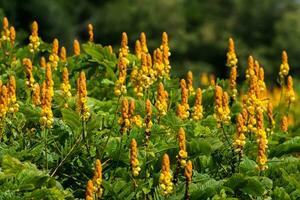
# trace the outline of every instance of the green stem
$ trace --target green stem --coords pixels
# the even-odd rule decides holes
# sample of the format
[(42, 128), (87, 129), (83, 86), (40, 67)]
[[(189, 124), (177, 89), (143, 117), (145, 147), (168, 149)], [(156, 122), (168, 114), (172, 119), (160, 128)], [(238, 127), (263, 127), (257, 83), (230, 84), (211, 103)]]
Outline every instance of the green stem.
[(45, 148), (45, 162), (47, 172), (48, 170), (48, 150), (47, 143), (48, 143), (47, 139), (48, 133), (48, 129), (46, 128), (44, 128), (44, 134)]

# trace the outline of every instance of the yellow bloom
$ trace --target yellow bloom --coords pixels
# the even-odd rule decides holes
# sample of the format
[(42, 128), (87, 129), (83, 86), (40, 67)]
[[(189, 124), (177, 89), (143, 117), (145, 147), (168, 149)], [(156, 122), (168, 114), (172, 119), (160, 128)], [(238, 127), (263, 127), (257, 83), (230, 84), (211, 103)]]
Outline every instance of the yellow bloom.
[(227, 66), (230, 67), (236, 67), (238, 60), (236, 56), (234, 44), (234, 42), (232, 38), (229, 38), (229, 44), (227, 56)]
[(193, 75), (192, 71), (188, 71), (187, 76), (187, 86), (189, 93), (189, 95), (195, 95), (195, 92), (193, 86)]
[(153, 124), (152, 121), (152, 107), (151, 103), (149, 99), (147, 99), (146, 102), (146, 115), (144, 120), (145, 128), (146, 140), (148, 143), (151, 133), (151, 129)]
[(89, 109), (87, 105), (87, 95), (86, 80), (85, 73), (82, 71), (77, 81), (77, 112), (79, 113), (82, 120), (86, 121), (88, 120), (90, 116)]
[(186, 178), (186, 181), (189, 183), (191, 183), (192, 179), (192, 170), (193, 166), (192, 168), (192, 162), (190, 160), (186, 163), (185, 167), (185, 171), (184, 174)]
[(201, 120), (203, 118), (203, 114), (202, 97), (202, 91), (199, 87), (196, 92), (195, 101), (194, 105), (193, 110), (192, 116), (195, 121)]
[(51, 65), (54, 70), (57, 70), (57, 68), (59, 60), (58, 54), (59, 46), (59, 41), (55, 38), (53, 42), (52, 48), (52, 52), (49, 57), (49, 60)]
[(67, 55), (66, 54), (66, 50), (64, 46), (62, 48), (61, 46), (60, 55), (61, 62), (66, 62)]
[(31, 60), (28, 58), (24, 58), (23, 60), (23, 64), (25, 67), (26, 79), (26, 83), (27, 87), (32, 88), (35, 81), (33, 76), (32, 71), (33, 68)]
[(291, 104), (291, 103), (295, 102), (296, 98), (295, 96), (295, 92), (293, 86), (293, 80), (291, 76), (288, 76), (287, 83), (287, 87), (286, 94), (287, 104)]
[(80, 54), (80, 44), (78, 40), (76, 38), (73, 43), (73, 48), (74, 54), (75, 56), (79, 56)]
[(14, 27), (12, 26), (11, 26), (9, 31), (10, 33), (10, 41), (12, 45), (14, 44), (16, 37), (16, 32)]
[(166, 195), (171, 193), (173, 189), (172, 176), (170, 172), (170, 163), (168, 154), (164, 154), (163, 158), (162, 167), (162, 171), (160, 177), (160, 181), (159, 179), (161, 189), (163, 190), (163, 194)]
[(40, 87), (38, 83), (35, 83), (34, 85), (33, 94), (33, 98), (32, 96), (33, 102), (33, 103), (35, 106), (39, 106), (41, 104), (40, 95)]
[(235, 151), (239, 153), (242, 158), (243, 154), (243, 151), (245, 143), (245, 139), (246, 139), (245, 135), (244, 135), (247, 129), (245, 125), (245, 121), (242, 115), (243, 114), (238, 114), (237, 118), (236, 119), (236, 136), (233, 144), (235, 148)]
[(163, 116), (167, 114), (168, 104), (168, 95), (167, 91), (164, 90), (164, 85), (160, 82), (158, 86), (157, 95), (157, 97), (155, 105), (159, 112), (159, 116)]
[(282, 51), (282, 62), (280, 66), (280, 69), (279, 76), (282, 78), (286, 77), (288, 75), (290, 67), (289, 68), (288, 60), (288, 56), (286, 52), (287, 51)]
[(148, 52), (147, 42), (145, 33), (143, 31), (140, 35), (140, 40), (142, 51), (143, 53), (147, 54)]
[(263, 113), (260, 111), (258, 111), (257, 114), (257, 127), (258, 147), (257, 164), (258, 164), (257, 168), (262, 171), (268, 168), (266, 164), (267, 162), (267, 154), (266, 150), (268, 142), (266, 134), (264, 127), (263, 120)]
[(97, 159), (95, 164), (95, 168), (93, 180), (93, 193), (95, 193), (97, 198), (101, 198), (103, 194), (103, 189), (101, 185), (102, 185), (102, 168), (101, 161), (98, 159)]
[(34, 53), (35, 51), (39, 51), (40, 41), (40, 40), (38, 36), (38, 24), (35, 20), (32, 24), (32, 32), (29, 38), (30, 43), (28, 44), (30, 52)]
[(181, 163), (182, 167), (184, 167), (186, 163), (186, 159), (188, 155), (186, 149), (186, 145), (185, 132), (183, 128), (182, 127), (179, 129), (178, 136), (179, 148), (179, 152), (177, 158), (179, 163)]
[(281, 131), (286, 132), (288, 132), (288, 118), (285, 116), (283, 116), (281, 120), (281, 126), (280, 127)]
[(86, 200), (94, 200), (93, 195), (94, 197), (94, 188), (93, 181), (91, 180), (89, 180), (87, 184), (86, 193)]
[(132, 139), (130, 149), (130, 158), (131, 168), (133, 176), (138, 176), (140, 171), (141, 171), (141, 169), (139, 165), (139, 162), (137, 158), (137, 144), (135, 139)]
[(93, 42), (94, 40), (93, 26), (92, 24), (88, 24), (88, 30), (89, 38), (89, 42)]

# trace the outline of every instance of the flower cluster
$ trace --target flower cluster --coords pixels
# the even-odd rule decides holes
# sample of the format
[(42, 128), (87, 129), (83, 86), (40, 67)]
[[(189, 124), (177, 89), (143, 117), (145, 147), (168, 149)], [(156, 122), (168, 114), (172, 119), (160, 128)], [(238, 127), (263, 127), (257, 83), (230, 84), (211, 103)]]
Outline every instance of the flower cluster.
[(234, 147), (235, 147), (235, 151), (238, 152), (241, 157), (243, 156), (243, 150), (246, 142), (245, 141), (246, 138), (244, 134), (246, 133), (247, 129), (247, 127), (245, 125), (245, 121), (242, 115), (243, 114), (238, 114), (238, 115), (236, 119), (236, 137), (233, 143)]
[(28, 58), (24, 58), (23, 61), (23, 65), (25, 66), (26, 80), (26, 86), (30, 88), (32, 88), (34, 84), (35, 80), (32, 73), (33, 68), (31, 60)]
[(40, 59), (40, 64), (41, 68), (44, 68), (45, 69), (47, 64), (46, 60), (44, 56), (43, 55)]
[(257, 168), (262, 171), (268, 168), (266, 164), (267, 162), (267, 155), (266, 151), (268, 142), (266, 133), (264, 127), (263, 117), (263, 113), (262, 111), (258, 111), (257, 114), (257, 135), (258, 139), (257, 140), (258, 144), (258, 148), (257, 163), (258, 164)]
[(30, 43), (29, 44), (29, 48), (30, 52), (34, 53), (34, 52), (39, 50), (40, 42), (40, 40), (38, 34), (38, 24), (35, 20), (32, 24), (32, 32), (29, 38)]
[(189, 93), (189, 95), (195, 95), (195, 92), (193, 86), (193, 75), (192, 71), (188, 71), (186, 79), (187, 79), (187, 86)]
[(294, 102), (295, 102), (296, 98), (295, 99), (295, 94), (293, 86), (293, 80), (291, 76), (288, 76), (287, 81), (286, 92), (286, 96), (287, 104), (289, 105)]
[[(62, 77), (63, 82), (61, 84), (60, 88), (62, 92), (65, 99), (66, 100), (72, 96), (71, 91), (70, 93), (71, 87), (71, 86), (69, 82), (69, 76), (67, 67), (64, 67)], [(68, 107), (68, 105), (66, 101), (64, 107)]]
[(119, 77), (117, 81), (116, 79), (115, 85), (114, 92), (116, 96), (120, 96), (121, 94), (125, 94), (127, 93), (126, 84), (127, 69), (127, 65), (128, 61), (127, 58), (121, 57), (119, 60), (118, 66), (119, 72)]
[(288, 132), (288, 118), (285, 116), (283, 116), (281, 120), (281, 122), (280, 127), (281, 131), (286, 132)]
[(40, 85), (37, 83), (35, 83), (33, 88), (33, 92), (32, 97), (33, 103), (35, 106), (39, 106), (41, 103), (40, 94), (41, 96), (40, 91)]
[(288, 60), (288, 56), (286, 52), (287, 51), (282, 51), (282, 62), (280, 66), (280, 70), (279, 75), (281, 79), (282, 79), (288, 75), (290, 67), (289, 68)]
[(4, 41), (10, 41), (10, 31), (8, 19), (5, 17), (4, 17), (2, 21), (2, 26), (3, 30), (1, 32), (1, 42)]
[(230, 85), (230, 93), (233, 99), (235, 99), (237, 94), (236, 84), (237, 74), (237, 64), (238, 60), (235, 51), (234, 42), (232, 38), (229, 38), (229, 44), (227, 56), (227, 66), (230, 67), (231, 71), (230, 72), (230, 81), (229, 79)]
[(131, 125), (134, 124), (139, 127), (142, 127), (142, 121), (140, 115), (134, 115), (135, 107), (135, 103), (133, 100), (130, 102), (129, 109), (129, 117)]
[(14, 113), (18, 111), (19, 109), (19, 105), (16, 100), (16, 81), (14, 76), (12, 74), (9, 78), (9, 82), (7, 88), (8, 86), (8, 101), (9, 111), (10, 113)]
[(94, 200), (94, 188), (93, 181), (91, 180), (89, 180), (87, 184), (86, 191), (86, 198), (84, 199), (89, 200)]
[(80, 44), (78, 40), (76, 38), (73, 43), (73, 51), (75, 56), (79, 56), (81, 51), (80, 48)]
[(80, 115), (80, 116), (83, 121), (87, 121), (89, 119), (90, 115), (89, 109), (87, 105), (87, 95), (86, 80), (85, 73), (82, 71), (77, 81), (77, 111)]
[(95, 164), (95, 168), (93, 180), (93, 191), (96, 195), (96, 198), (99, 199), (102, 197), (103, 193), (103, 189), (101, 185), (102, 185), (102, 168), (101, 161), (98, 159), (97, 159)]
[(58, 52), (59, 48), (59, 43), (58, 39), (55, 38), (53, 41), (52, 47), (52, 51), (49, 57), (49, 60), (51, 65), (54, 70), (57, 70), (57, 68), (59, 60)]
[(122, 33), (121, 48), (119, 50), (119, 59), (125, 58), (126, 64), (126, 66), (129, 62), (127, 58), (129, 51), (128, 42), (128, 38), (126, 33), (124, 32)]
[(88, 30), (89, 38), (89, 42), (93, 42), (94, 40), (93, 26), (92, 24), (88, 24)]
[(186, 145), (185, 132), (183, 128), (182, 127), (179, 129), (178, 136), (179, 148), (179, 152), (177, 156), (176, 156), (178, 160), (178, 164), (179, 162), (182, 167), (184, 167), (186, 165), (186, 161), (188, 154), (186, 150)]
[(193, 169), (192, 165), (192, 161), (189, 160), (186, 164), (185, 166), (185, 170), (184, 174), (186, 178), (186, 181), (189, 183), (191, 183), (192, 179), (192, 169)]
[(172, 176), (170, 170), (170, 163), (168, 154), (164, 154), (162, 164), (162, 172), (161, 172), (159, 180), (161, 189), (162, 189), (164, 194), (167, 195), (171, 193), (173, 189)]
[(120, 131), (122, 135), (126, 133), (131, 127), (130, 119), (129, 108), (129, 103), (127, 99), (128, 98), (124, 98), (122, 101), (121, 112), (121, 116), (118, 121), (118, 122), (121, 127)]
[(249, 81), (251, 77), (255, 75), (254, 68), (254, 60), (252, 56), (250, 55), (248, 58), (248, 65), (246, 71), (246, 80), (247, 80)]
[(215, 89), (215, 113), (214, 115), (218, 122), (218, 125), (221, 125), (222, 121), (224, 123), (228, 123), (230, 120), (231, 119), (230, 114), (229, 101), (229, 97), (227, 92), (223, 92), (223, 90), (220, 86), (216, 86)]
[(199, 87), (196, 91), (195, 101), (193, 109), (192, 116), (193, 120), (198, 121), (202, 119), (203, 118), (203, 114), (202, 97), (202, 91)]
[(42, 110), (40, 119), (40, 123), (42, 127), (47, 128), (52, 128), (53, 121), (54, 121), (53, 117), (52, 108), (52, 98), (54, 94), (53, 91), (53, 86), (52, 73), (50, 64), (47, 64), (46, 71), (46, 79), (43, 83), (42, 88), (42, 95), (41, 104)]
[(162, 74), (166, 79), (170, 79), (170, 73), (171, 65), (170, 67), (169, 57), (171, 54), (169, 50), (168, 40), (168, 36), (166, 32), (163, 32), (162, 37), (162, 43), (160, 47), (160, 48), (162, 52), (162, 58), (164, 66), (164, 69)]
[(139, 165), (139, 160), (137, 158), (137, 143), (135, 139), (132, 139), (130, 147), (130, 163), (133, 176), (138, 176), (141, 170), (140, 166)]
[(188, 93), (189, 93), (187, 88), (186, 81), (183, 79), (182, 78), (180, 82), (181, 92), (181, 103), (178, 105), (177, 110), (177, 115), (180, 119), (184, 120), (188, 118), (190, 114), (189, 111), (188, 97)]
[(60, 50), (60, 61), (63, 63), (65, 63), (67, 59), (67, 56), (66, 49), (63, 45)]
[(168, 104), (168, 95), (167, 91), (165, 91), (163, 83), (160, 82), (158, 86), (157, 92), (157, 96), (155, 106), (157, 109), (159, 113), (159, 116), (165, 116), (167, 114)]

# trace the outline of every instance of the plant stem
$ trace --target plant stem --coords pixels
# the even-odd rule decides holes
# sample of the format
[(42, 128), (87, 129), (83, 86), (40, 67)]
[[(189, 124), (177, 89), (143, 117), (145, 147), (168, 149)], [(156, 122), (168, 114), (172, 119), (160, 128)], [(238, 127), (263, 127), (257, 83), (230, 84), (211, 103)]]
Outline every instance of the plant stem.
[(62, 167), (62, 165), (72, 152), (76, 146), (80, 143), (81, 139), (81, 136), (79, 136), (79, 137), (71, 148), (70, 150), (66, 155), (57, 166), (53, 172), (52, 171), (51, 177), (53, 177), (59, 168), (61, 165)]
[(48, 129), (46, 128), (44, 128), (44, 134), (45, 148), (45, 158), (46, 162), (45, 160), (46, 168), (47, 172), (48, 170), (48, 153), (47, 142), (48, 144), (47, 137)]
[(82, 121), (82, 135), (87, 151), (90, 158), (91, 156), (90, 151), (88, 143), (86, 136), (87, 136), (86, 133), (86, 123), (83, 119)]
[(185, 200), (190, 200), (189, 187), (189, 183), (186, 179), (186, 185), (185, 196)]

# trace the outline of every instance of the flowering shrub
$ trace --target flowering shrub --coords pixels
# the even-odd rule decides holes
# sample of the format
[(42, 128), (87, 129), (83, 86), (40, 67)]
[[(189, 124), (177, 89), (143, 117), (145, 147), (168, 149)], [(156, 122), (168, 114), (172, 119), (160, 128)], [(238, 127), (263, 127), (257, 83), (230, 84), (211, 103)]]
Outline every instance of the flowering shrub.
[(110, 46), (102, 46), (94, 40), (93, 25), (88, 24), (87, 29), (89, 36), (86, 42), (74, 39), (73, 52), (67, 52), (65, 47), (59, 47), (59, 39), (54, 39), (52, 43), (47, 43), (38, 35), (38, 21), (33, 22), (31, 34), (28, 38), (28, 44), (22, 46), (16, 39), (17, 31), (9, 23), (8, 19), (4, 17), (0, 43), (0, 110), (0, 199), (35, 199), (39, 198), (60, 199), (84, 198), (89, 199), (266, 199), (299, 199), (300, 195), (300, 141), (298, 116), (300, 112), (297, 94), (298, 88), (294, 86), (286, 50), (282, 54), (282, 63), (278, 65), (278, 82), (269, 87), (264, 78), (264, 69), (256, 58), (249, 56), (245, 79), (238, 58), (238, 49), (235, 49), (233, 38), (229, 39), (226, 65), (230, 69), (228, 79), (216, 79), (214, 75), (202, 74), (198, 77), (193, 75), (192, 71), (188, 71), (185, 80), (171, 76), (171, 66), (172, 50), (169, 46), (169, 39), (166, 32), (162, 33), (162, 44), (156, 49), (148, 49), (146, 34), (141, 33), (135, 44), (135, 51), (131, 50), (126, 33), (122, 33), (120, 49), (116, 51)]

